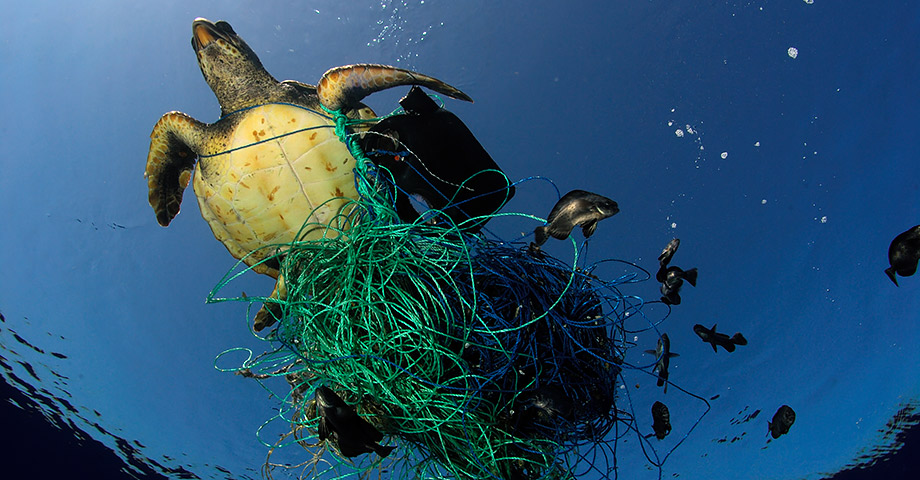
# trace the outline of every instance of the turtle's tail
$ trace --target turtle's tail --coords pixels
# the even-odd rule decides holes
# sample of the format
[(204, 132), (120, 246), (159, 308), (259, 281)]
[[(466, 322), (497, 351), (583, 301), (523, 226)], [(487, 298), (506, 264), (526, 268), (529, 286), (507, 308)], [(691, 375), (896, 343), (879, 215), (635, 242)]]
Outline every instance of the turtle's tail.
[(354, 108), (365, 97), (374, 92), (401, 85), (419, 85), (456, 99), (472, 102), (471, 98), (460, 90), (432, 77), (411, 71), (390, 66), (375, 64), (357, 64), (333, 68), (326, 72), (317, 85), (317, 91), (321, 104), (331, 110), (338, 110)]

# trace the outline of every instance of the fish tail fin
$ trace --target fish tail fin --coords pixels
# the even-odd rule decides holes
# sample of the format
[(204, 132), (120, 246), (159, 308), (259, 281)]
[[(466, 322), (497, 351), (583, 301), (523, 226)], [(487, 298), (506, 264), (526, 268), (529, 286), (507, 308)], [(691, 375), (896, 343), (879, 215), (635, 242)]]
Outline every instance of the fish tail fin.
[(543, 245), (546, 241), (548, 236), (547, 231), (547, 226), (540, 226), (535, 228), (534, 232), (535, 238), (534, 242), (538, 247)]
[(393, 450), (395, 450), (396, 446), (382, 446), (378, 444), (374, 444), (373, 449), (381, 458), (385, 458), (392, 453)]
[(697, 278), (698, 272), (696, 267), (690, 269), (683, 272), (683, 278), (691, 285), (695, 287)]
[(583, 234), (585, 238), (589, 238), (595, 232), (597, 225), (597, 220), (591, 220), (582, 225)]
[(739, 332), (731, 336), (731, 340), (734, 344), (739, 345), (747, 345), (747, 341), (745, 337)]
[(656, 274), (656, 281), (663, 284), (666, 280), (667, 272), (666, 264), (662, 264)]
[(884, 270), (887, 275), (896, 286), (899, 286), (896, 277), (895, 271), (893, 266)]
[(724, 342), (726, 343), (722, 346), (724, 347), (726, 351), (730, 353), (735, 351), (735, 344), (731, 342)]
[(666, 268), (666, 267), (670, 261), (670, 257), (667, 253), (667, 251), (664, 251), (658, 258), (660, 268)]
[(667, 250), (664, 250), (658, 258), (660, 268), (664, 269), (665, 267), (666, 269), (671, 259), (671, 256)]

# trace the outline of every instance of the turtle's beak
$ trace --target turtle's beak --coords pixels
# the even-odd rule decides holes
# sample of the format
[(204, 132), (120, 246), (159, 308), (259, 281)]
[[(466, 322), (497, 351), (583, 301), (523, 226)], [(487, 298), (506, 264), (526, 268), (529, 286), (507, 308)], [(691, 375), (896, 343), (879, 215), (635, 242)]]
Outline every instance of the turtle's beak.
[(221, 36), (214, 24), (206, 19), (202, 18), (197, 18), (193, 23), (193, 30), (192, 45), (196, 52), (201, 50)]

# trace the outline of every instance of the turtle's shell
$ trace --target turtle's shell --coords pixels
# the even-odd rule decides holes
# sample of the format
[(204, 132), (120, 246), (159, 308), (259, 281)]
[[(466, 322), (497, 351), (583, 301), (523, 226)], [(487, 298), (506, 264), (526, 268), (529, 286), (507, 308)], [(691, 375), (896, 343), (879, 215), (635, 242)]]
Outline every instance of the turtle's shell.
[[(288, 104), (268, 104), (235, 113), (241, 117), (223, 139), (227, 143), (216, 154), (203, 157), (197, 164), (193, 183), (202, 215), (209, 224), (215, 237), (223, 243), (234, 257), (251, 266), (276, 253), (277, 249), (264, 247), (293, 241), (335, 237), (348, 226), (345, 216), (350, 212), (349, 201), (358, 198), (354, 178), (355, 161), (345, 145), (334, 133), (334, 123), (327, 117), (309, 109)], [(277, 270), (265, 264), (253, 266), (255, 271), (277, 277)], [(313, 224), (301, 229), (308, 220)]]

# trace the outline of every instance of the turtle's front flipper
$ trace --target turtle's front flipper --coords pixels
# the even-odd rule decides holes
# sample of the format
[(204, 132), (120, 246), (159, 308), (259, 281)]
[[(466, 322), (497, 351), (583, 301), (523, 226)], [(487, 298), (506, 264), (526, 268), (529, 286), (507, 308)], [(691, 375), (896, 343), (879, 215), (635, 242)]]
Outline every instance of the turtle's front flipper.
[(374, 64), (358, 64), (333, 68), (327, 71), (323, 76), (317, 86), (317, 91), (321, 103), (330, 110), (340, 110), (344, 108), (353, 108), (361, 99), (374, 92), (400, 85), (420, 85), (456, 99), (473, 102), (471, 98), (460, 90), (432, 77), (411, 71), (390, 66)]
[(148, 180), (149, 202), (155, 212), (159, 225), (166, 226), (178, 214), (184, 189), (188, 186), (205, 132), (206, 125), (181, 112), (169, 112), (161, 117), (151, 133), (151, 142), (146, 165), (145, 176)]

